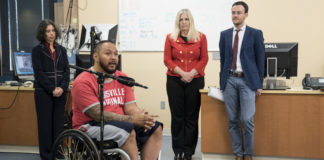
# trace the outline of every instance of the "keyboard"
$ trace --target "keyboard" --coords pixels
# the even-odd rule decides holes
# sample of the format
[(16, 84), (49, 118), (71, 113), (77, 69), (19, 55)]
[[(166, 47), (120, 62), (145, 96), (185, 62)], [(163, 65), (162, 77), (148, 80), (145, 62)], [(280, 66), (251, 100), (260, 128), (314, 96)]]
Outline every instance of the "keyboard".
[(10, 86), (22, 86), (22, 83), (20, 82), (12, 82), (11, 81)]
[(263, 90), (282, 90), (291, 89), (287, 86), (275, 86), (277, 87), (269, 88), (263, 88)]

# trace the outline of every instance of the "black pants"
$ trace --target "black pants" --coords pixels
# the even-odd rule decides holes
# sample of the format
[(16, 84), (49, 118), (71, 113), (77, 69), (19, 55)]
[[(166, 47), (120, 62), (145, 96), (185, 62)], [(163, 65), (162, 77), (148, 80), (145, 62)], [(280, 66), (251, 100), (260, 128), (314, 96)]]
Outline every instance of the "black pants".
[(59, 97), (58, 98), (54, 97), (43, 90), (41, 89), (35, 89), (35, 100), (37, 116), (38, 124), (39, 149), (41, 159), (44, 160), (51, 160), (50, 155), (53, 143), (55, 142), (55, 140), (59, 134), (63, 131), (64, 123), (64, 113), (66, 101), (66, 94), (64, 93)]
[(195, 78), (189, 83), (184, 83), (180, 78), (172, 76), (167, 76), (167, 91), (170, 108), (171, 114), (171, 122), (172, 144), (173, 150), (175, 154), (186, 152), (184, 153), (194, 154), (196, 148), (198, 137), (198, 123), (199, 115), (201, 100), (199, 89), (204, 88), (204, 77)]

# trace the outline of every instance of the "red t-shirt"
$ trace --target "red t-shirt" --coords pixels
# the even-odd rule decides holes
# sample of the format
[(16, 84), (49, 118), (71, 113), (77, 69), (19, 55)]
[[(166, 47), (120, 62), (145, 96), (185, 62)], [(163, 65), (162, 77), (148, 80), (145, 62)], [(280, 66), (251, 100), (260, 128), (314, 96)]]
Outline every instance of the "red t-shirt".
[[(89, 121), (94, 120), (89, 116), (84, 113), (93, 106), (100, 105), (99, 100), (98, 88), (97, 79), (93, 74), (86, 72), (82, 72), (84, 73), (79, 74), (73, 83), (73, 86), (71, 91), (72, 99), (72, 104), (73, 116), (72, 120), (74, 129), (79, 129), (79, 127)], [(115, 80), (112, 79), (104, 82), (104, 111), (113, 112), (119, 114), (124, 114), (123, 106), (131, 103), (135, 103), (135, 98), (131, 87), (126, 86), (122, 84)], [(122, 76), (126, 76), (125, 74), (117, 70), (114, 74), (115, 77)]]

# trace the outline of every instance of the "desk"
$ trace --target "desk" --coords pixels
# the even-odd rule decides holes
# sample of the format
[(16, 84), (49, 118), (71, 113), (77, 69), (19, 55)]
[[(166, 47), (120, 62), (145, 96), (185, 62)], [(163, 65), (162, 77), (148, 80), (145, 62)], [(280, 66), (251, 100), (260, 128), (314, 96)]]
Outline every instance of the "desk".
[[(35, 105), (34, 98), (34, 89), (30, 87), (18, 87), (0, 86), (0, 144), (13, 145), (25, 145), (38, 146), (38, 139), (37, 118)], [(71, 105), (71, 98), (68, 98), (66, 106), (68, 109)]]
[[(309, 158), (324, 158), (324, 92), (316, 91), (263, 91), (261, 96), (256, 98), (256, 111), (254, 119), (255, 123), (255, 155), (264, 156), (273, 156)], [(201, 145), (202, 152), (211, 153), (232, 154), (231, 141), (228, 129), (228, 121), (224, 103), (208, 96), (207, 94), (208, 90), (201, 90), (202, 103), (201, 110)]]

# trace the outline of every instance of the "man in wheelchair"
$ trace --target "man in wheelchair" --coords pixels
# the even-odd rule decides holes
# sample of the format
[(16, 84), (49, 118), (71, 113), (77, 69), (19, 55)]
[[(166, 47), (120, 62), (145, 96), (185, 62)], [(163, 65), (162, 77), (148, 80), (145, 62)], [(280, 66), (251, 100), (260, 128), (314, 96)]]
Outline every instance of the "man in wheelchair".
[[(162, 130), (163, 124), (155, 120), (158, 115), (152, 115), (137, 107), (134, 95), (132, 88), (122, 84), (117, 81), (110, 78), (106, 78), (104, 84), (104, 119), (105, 123), (104, 128), (104, 140), (112, 140), (116, 142), (120, 148), (124, 150), (129, 155), (132, 160), (138, 160), (138, 151), (141, 151), (141, 160), (153, 160), (158, 158), (162, 142)], [(97, 77), (91, 73), (83, 72), (77, 76), (73, 84), (71, 93), (72, 95), (72, 106), (73, 114), (72, 121), (74, 129), (78, 129), (87, 134), (92, 138), (100, 141), (100, 102), (99, 102)], [(116, 69), (118, 62), (118, 52), (113, 42), (103, 41), (97, 44), (93, 55), (94, 65), (90, 69), (96, 72), (100, 72), (108, 74), (112, 74), (117, 77), (126, 75)]]

